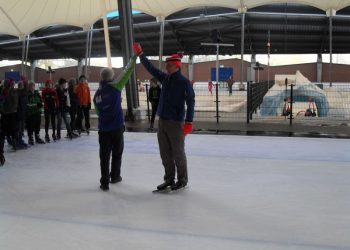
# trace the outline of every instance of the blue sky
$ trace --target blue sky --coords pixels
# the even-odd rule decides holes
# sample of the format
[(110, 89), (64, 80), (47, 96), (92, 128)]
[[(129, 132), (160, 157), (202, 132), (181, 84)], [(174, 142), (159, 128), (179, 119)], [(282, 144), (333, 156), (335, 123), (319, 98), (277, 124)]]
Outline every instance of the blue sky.
[[(115, 11), (113, 12), (109, 12), (111, 13), (107, 14), (107, 17), (110, 18), (119, 16), (119, 11)], [(138, 14), (142, 12), (138, 11), (133, 10), (132, 13), (134, 14)]]

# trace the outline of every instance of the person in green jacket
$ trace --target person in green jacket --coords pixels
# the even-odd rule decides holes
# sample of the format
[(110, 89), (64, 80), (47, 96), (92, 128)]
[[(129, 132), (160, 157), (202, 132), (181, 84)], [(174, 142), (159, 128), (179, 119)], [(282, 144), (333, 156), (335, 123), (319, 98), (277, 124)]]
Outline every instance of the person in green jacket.
[(40, 94), (36, 89), (35, 91), (35, 83), (30, 81), (29, 86), (28, 94), (27, 111), (26, 124), (28, 136), (28, 144), (33, 145), (34, 145), (34, 139), (33, 134), (35, 134), (35, 142), (38, 144), (45, 144), (45, 143), (40, 137), (41, 117), (43, 105), (42, 100)]

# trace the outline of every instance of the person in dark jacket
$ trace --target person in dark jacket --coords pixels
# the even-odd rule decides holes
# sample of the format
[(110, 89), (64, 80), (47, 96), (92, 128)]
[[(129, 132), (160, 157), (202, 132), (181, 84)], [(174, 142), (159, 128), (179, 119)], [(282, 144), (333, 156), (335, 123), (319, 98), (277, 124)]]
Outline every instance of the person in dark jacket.
[(157, 82), (157, 79), (153, 78), (150, 81), (151, 86), (149, 90), (149, 102), (150, 102), (152, 107), (152, 111), (151, 120), (150, 129), (153, 129), (154, 125), (154, 122), (157, 111), (158, 106), (161, 92), (161, 89)]
[(3, 90), (2, 88), (1, 95), (3, 98), (1, 109), (2, 116), (1, 123), (2, 138), (5, 139), (6, 135), (8, 142), (13, 148), (15, 150), (17, 149), (18, 141), (18, 134), (16, 122), (17, 113), (18, 105), (18, 92), (14, 87), (15, 81), (11, 79), (9, 80), (5, 80)]
[[(109, 190), (109, 183), (119, 183), (122, 179), (120, 174), (121, 170), (122, 157), (124, 146), (124, 138), (123, 134), (125, 129), (124, 124), (124, 117), (121, 105), (121, 92), (134, 70), (137, 56), (134, 56), (120, 75), (114, 80), (114, 74), (111, 68), (106, 68), (102, 69), (101, 74), (101, 80), (100, 85), (94, 96), (93, 100), (98, 118), (99, 143), (100, 147), (99, 153), (100, 155), (100, 166), (101, 170), (100, 187), (103, 191)], [(111, 169), (109, 168), (111, 152), (112, 154), (112, 158)]]
[(6, 160), (5, 161), (4, 150), (4, 146), (6, 134), (5, 133), (5, 129), (2, 128), (3, 120), (4, 119), (3, 114), (3, 109), (5, 100), (7, 96), (3, 94), (4, 82), (1, 82), (0, 89), (0, 167), (4, 165)]
[(45, 144), (45, 143), (40, 137), (41, 117), (43, 105), (42, 100), (40, 94), (36, 89), (35, 91), (35, 83), (30, 81), (29, 85), (28, 96), (27, 109), (26, 124), (28, 136), (28, 144), (33, 145), (34, 145), (34, 140), (33, 133), (35, 136), (35, 142), (38, 144)]
[(71, 79), (68, 83), (68, 88), (70, 103), (70, 107), (69, 112), (71, 120), (70, 124), (73, 134), (77, 130), (76, 123), (77, 113), (79, 105), (79, 101), (78, 97), (76, 93), (77, 82), (75, 79)]
[(23, 77), (21, 81), (18, 82), (18, 90), (17, 88), (18, 96), (18, 104), (16, 122), (17, 127), (16, 129), (18, 132), (18, 143), (17, 148), (27, 148), (28, 145), (24, 142), (23, 138), (24, 134), (26, 117), (27, 108), (28, 96), (28, 80)]
[(71, 139), (73, 139), (73, 135), (68, 118), (68, 114), (70, 107), (70, 101), (67, 86), (67, 82), (64, 78), (60, 78), (58, 82), (58, 85), (56, 91), (57, 91), (58, 101), (57, 123), (57, 139), (59, 140), (61, 137), (61, 128), (62, 118), (64, 122), (67, 130), (67, 137)]
[(50, 142), (50, 138), (48, 133), (50, 121), (51, 121), (52, 131), (52, 138), (55, 142), (57, 138), (56, 135), (56, 114), (58, 106), (58, 99), (56, 90), (53, 86), (53, 84), (51, 80), (47, 80), (45, 84), (45, 87), (42, 92), (42, 99), (44, 103), (45, 128), (45, 140), (46, 142)]
[[(167, 74), (154, 67), (146, 57), (143, 52), (140, 44), (136, 43), (134, 45), (135, 52), (140, 58), (141, 62), (148, 72), (154, 76), (162, 85), (162, 89), (157, 113), (159, 117), (158, 128), (158, 140), (161, 158), (165, 169), (164, 183), (157, 186), (157, 190), (164, 190), (170, 188), (174, 190), (185, 187), (188, 183), (187, 164), (187, 160), (184, 147), (185, 136), (192, 132), (193, 127), (192, 123), (193, 121), (195, 101), (195, 94), (191, 82), (181, 74), (181, 61), (182, 55), (176, 54), (171, 56), (166, 59), (166, 66)], [(177, 183), (174, 182), (176, 169), (177, 171)], [(187, 106), (186, 117), (185, 116), (185, 102)]]

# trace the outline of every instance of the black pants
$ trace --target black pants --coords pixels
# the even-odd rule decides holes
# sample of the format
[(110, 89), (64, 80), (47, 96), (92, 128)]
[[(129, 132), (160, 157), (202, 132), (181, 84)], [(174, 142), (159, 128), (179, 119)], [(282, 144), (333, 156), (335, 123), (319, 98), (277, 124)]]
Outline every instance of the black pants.
[[(108, 186), (110, 178), (115, 179), (120, 176), (120, 171), (121, 167), (122, 157), (124, 146), (124, 136), (123, 138), (124, 130), (124, 125), (122, 128), (109, 132), (99, 132), (99, 139), (100, 151), (99, 149), (100, 159), (101, 177), (100, 181), (101, 185)], [(111, 152), (112, 154), (111, 172), (109, 169)]]
[(34, 132), (35, 136), (39, 135), (40, 131), (41, 121), (41, 114), (34, 114), (29, 116), (28, 116), (26, 120), (26, 124), (28, 136), (32, 136)]
[(70, 122), (70, 126), (72, 130), (76, 130), (76, 119), (78, 108), (77, 106), (71, 106), (69, 112), (71, 120)]
[(159, 102), (151, 102), (152, 108), (151, 123), (152, 124), (154, 124), (155, 117), (156, 115)]
[(174, 181), (175, 177), (175, 173), (177, 170), (177, 180), (187, 185), (188, 180), (187, 167), (187, 160), (185, 152), (185, 137), (183, 131), (183, 123), (179, 121), (164, 120), (160, 118), (158, 124), (158, 139), (160, 154), (165, 171), (164, 180), (169, 182)]
[(86, 129), (90, 129), (90, 118), (89, 107), (81, 106), (78, 109), (76, 124), (77, 128), (78, 129), (82, 130), (82, 125), (83, 115), (85, 119), (85, 127)]
[(53, 133), (55, 136), (56, 128), (56, 114), (55, 110), (46, 110), (44, 111), (45, 123), (45, 133), (48, 134), (50, 120), (51, 120), (51, 124)]
[(71, 129), (68, 117), (68, 113), (63, 110), (59, 110), (57, 116), (57, 135), (60, 136), (61, 134), (61, 128), (62, 118), (64, 122), (67, 130), (68, 135), (71, 135)]
[(2, 128), (2, 116), (1, 114), (0, 123), (0, 154), (3, 154), (4, 152), (4, 146), (5, 138), (6, 134), (5, 136), (5, 132)]
[(13, 143), (17, 143), (18, 141), (18, 127), (16, 119), (17, 118), (17, 114), (15, 113), (12, 113), (8, 114), (2, 114), (1, 125), (1, 136), (4, 140), (6, 135), (9, 141), (10, 139)]

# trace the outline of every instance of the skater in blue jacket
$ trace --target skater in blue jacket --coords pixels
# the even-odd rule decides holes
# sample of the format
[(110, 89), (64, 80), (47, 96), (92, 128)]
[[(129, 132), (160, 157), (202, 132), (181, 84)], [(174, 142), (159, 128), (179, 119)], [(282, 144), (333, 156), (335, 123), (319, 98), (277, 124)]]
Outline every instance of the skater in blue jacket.
[[(100, 165), (101, 171), (100, 188), (104, 191), (109, 191), (109, 183), (119, 183), (122, 179), (120, 174), (123, 150), (124, 148), (124, 139), (123, 134), (125, 129), (124, 124), (124, 117), (121, 105), (121, 92), (128, 81), (135, 68), (136, 60), (136, 55), (130, 61), (122, 73), (115, 80), (113, 70), (109, 68), (102, 69), (100, 85), (94, 96), (93, 100), (98, 118), (98, 124), (100, 152)], [(111, 170), (109, 167), (111, 152), (112, 154)]]

